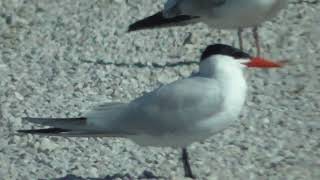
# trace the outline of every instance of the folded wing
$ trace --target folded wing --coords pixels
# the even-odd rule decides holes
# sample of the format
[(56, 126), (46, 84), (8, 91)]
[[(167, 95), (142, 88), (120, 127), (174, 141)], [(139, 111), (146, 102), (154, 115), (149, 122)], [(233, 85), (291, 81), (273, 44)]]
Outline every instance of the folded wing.
[(192, 129), (199, 121), (206, 120), (222, 110), (222, 106), (223, 98), (220, 87), (216, 81), (212, 79), (200, 77), (194, 77), (192, 78), (184, 79), (162, 87), (133, 101), (128, 106), (128, 114), (130, 121), (125, 123), (128, 129), (131, 128), (135, 129), (140, 132), (144, 132), (152, 134), (156, 134), (167, 133), (171, 131), (183, 131), (187, 129)]

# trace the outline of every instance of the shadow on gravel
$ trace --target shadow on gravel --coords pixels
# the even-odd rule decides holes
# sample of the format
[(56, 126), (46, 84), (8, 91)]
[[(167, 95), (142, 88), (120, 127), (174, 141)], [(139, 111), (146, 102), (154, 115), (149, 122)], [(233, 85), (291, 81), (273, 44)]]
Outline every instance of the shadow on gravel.
[[(148, 171), (144, 171), (141, 175), (136, 178), (127, 173), (128, 174), (121, 174), (107, 175), (106, 177), (102, 178), (98, 178), (82, 177), (70, 174), (69, 174), (64, 177), (62, 177), (54, 179), (52, 180), (116, 180), (114, 179), (129, 180), (135, 179), (142, 180), (151, 179), (155, 180), (166, 179), (163, 177), (155, 176), (152, 172)], [(38, 179), (41, 180), (45, 180), (43, 179)]]

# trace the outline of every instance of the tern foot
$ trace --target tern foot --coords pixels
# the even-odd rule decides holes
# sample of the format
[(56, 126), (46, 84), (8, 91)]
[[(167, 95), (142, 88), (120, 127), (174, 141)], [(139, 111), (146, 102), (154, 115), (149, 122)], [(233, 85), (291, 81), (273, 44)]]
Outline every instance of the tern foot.
[(197, 178), (193, 175), (189, 161), (188, 153), (186, 148), (183, 148), (182, 151), (182, 159), (184, 167), (185, 177), (192, 178), (190, 179), (194, 179)]
[(242, 34), (243, 30), (244, 29), (240, 28), (238, 30), (238, 36), (239, 46), (240, 50), (244, 51), (243, 50), (243, 43)]
[(257, 56), (259, 57), (261, 54), (259, 38), (258, 31), (258, 27), (257, 26), (253, 28), (253, 35), (255, 42), (256, 49), (257, 51)]

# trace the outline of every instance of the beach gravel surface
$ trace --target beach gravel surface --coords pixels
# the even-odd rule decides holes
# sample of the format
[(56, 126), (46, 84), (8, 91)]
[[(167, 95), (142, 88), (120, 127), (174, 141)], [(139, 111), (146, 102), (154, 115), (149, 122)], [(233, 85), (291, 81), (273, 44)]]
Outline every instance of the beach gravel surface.
[[(159, 86), (187, 76), (198, 68), (197, 63), (202, 50), (209, 44), (222, 43), (238, 46), (236, 31), (210, 29), (202, 23), (182, 27), (126, 33), (127, 26), (137, 20), (152, 14), (162, 8), (164, 0), (0, 0), (0, 179), (8, 180), (19, 179), (59, 179), (63, 180), (98, 179), (133, 179), (156, 176), (166, 179), (183, 179), (183, 171), (179, 149), (165, 148), (141, 147), (126, 139), (108, 138), (75, 138), (43, 137), (28, 135), (22, 136), (16, 134), (16, 130), (38, 127), (22, 121), (21, 117), (74, 117), (81, 116), (96, 105), (114, 101), (127, 102)], [(295, 179), (312, 180), (320, 179), (320, 17), (320, 1), (312, 0), (291, 0), (288, 8), (270, 22), (263, 23), (260, 32), (263, 56), (275, 60), (288, 60), (287, 65), (281, 69), (247, 71), (249, 87), (247, 101), (237, 124), (205, 141), (192, 144), (189, 148), (191, 163), (194, 172), (198, 179), (219, 180), (291, 180)], [(244, 33), (245, 50), (254, 54), (256, 48), (249, 28)]]

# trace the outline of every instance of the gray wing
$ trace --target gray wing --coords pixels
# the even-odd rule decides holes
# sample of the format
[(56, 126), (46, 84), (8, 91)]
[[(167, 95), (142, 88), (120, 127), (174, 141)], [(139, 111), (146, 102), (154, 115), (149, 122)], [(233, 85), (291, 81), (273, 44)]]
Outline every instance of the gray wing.
[(182, 1), (183, 0), (167, 0), (167, 1), (164, 6), (164, 9), (167, 10), (171, 9)]
[(177, 16), (182, 15), (182, 13), (179, 8), (179, 4), (184, 0), (169, 0), (165, 3), (164, 7), (163, 14), (165, 18), (172, 18)]
[(168, 0), (165, 4), (163, 12), (163, 14), (166, 18), (170, 18), (175, 17), (181, 15), (200, 16), (200, 17), (208, 11), (212, 11), (213, 9), (222, 5), (225, 4), (226, 0)]
[(124, 118), (129, 121), (124, 124), (128, 124), (129, 128), (136, 128), (137, 130), (155, 134), (164, 133), (170, 131), (174, 131), (185, 130), (189, 128), (193, 128), (199, 121), (204, 120), (219, 112), (222, 108), (223, 97), (221, 94), (221, 90), (215, 80), (201, 77), (191, 77), (193, 78), (184, 79), (162, 87), (135, 100), (128, 105), (130, 110), (126, 113), (131, 117)]

